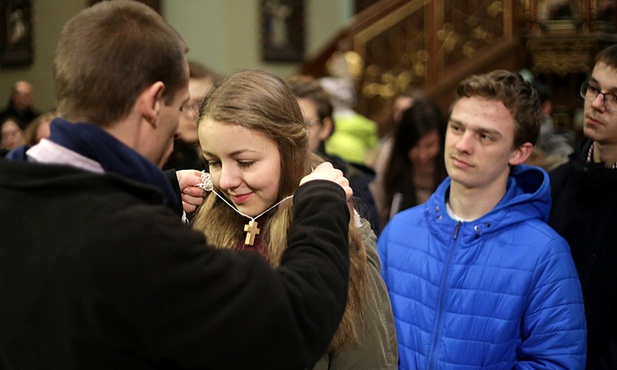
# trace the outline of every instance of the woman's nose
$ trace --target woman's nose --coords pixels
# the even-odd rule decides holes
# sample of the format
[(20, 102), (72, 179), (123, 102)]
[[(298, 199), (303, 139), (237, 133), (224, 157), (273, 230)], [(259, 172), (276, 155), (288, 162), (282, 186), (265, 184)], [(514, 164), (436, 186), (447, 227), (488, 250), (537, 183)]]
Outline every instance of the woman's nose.
[(236, 172), (232, 167), (228, 166), (222, 166), (220, 172), (219, 187), (223, 190), (233, 189), (238, 186), (240, 182), (240, 178)]

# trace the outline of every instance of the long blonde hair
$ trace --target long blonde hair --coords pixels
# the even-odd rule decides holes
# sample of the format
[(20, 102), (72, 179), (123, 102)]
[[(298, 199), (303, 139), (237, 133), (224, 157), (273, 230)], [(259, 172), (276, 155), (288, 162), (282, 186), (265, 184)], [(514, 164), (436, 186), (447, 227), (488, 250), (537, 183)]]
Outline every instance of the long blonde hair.
[[(313, 167), (323, 160), (311, 153), (308, 147), (308, 136), (302, 113), (295, 97), (282, 80), (270, 73), (254, 70), (247, 70), (232, 74), (214, 86), (206, 98), (200, 110), (200, 125), (206, 118), (224, 124), (234, 124), (261, 133), (275, 143), (280, 153), (281, 161), (281, 175), (278, 193), (278, 200), (293, 194), (302, 178), (310, 172)], [(361, 326), (364, 325), (365, 316), (363, 307), (367, 280), (367, 265), (365, 248), (352, 218), (349, 229), (350, 251), (350, 275), (348, 301), (343, 318), (328, 350), (334, 351), (344, 344), (360, 341)], [(235, 249), (244, 237), (243, 227), (247, 220), (214, 195), (210, 195), (199, 209), (192, 223), (195, 229), (204, 232), (210, 244), (229, 249)], [(267, 248), (266, 257), (273, 267), (277, 267), (287, 246), (287, 232), (293, 220), (293, 202), (287, 201), (279, 205), (261, 228), (264, 243)]]

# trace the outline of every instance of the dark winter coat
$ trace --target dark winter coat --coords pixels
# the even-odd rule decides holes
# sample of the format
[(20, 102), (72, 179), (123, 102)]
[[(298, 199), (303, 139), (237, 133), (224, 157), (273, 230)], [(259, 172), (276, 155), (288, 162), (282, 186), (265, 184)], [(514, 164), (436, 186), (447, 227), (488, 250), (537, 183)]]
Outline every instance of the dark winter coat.
[(556, 169), (550, 173), (553, 203), (549, 224), (568, 241), (581, 281), (585, 303), (588, 332), (588, 352), (587, 369), (617, 369), (617, 170), (605, 168), (603, 164), (586, 163), (586, 156), (592, 141), (583, 142), (579, 151), (571, 157), (570, 162)]
[(281, 267), (273, 271), (258, 254), (214, 249), (206, 245), (203, 234), (192, 230), (163, 203), (163, 194), (157, 188), (113, 174), (96, 174), (69, 167), (0, 159), (0, 300), (0, 369), (10, 369), (299, 369), (312, 366), (323, 353), (339, 323), (346, 303), (348, 268), (348, 227), (349, 213), (343, 192), (338, 185), (327, 181), (312, 181), (300, 187), (294, 195), (294, 226), (290, 229), (287, 248)]

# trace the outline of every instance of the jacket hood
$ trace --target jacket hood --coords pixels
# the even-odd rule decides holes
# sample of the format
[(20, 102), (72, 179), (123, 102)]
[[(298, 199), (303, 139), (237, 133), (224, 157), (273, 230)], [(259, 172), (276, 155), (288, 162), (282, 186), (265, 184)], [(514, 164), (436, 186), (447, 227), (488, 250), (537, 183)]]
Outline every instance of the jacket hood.
[[(158, 166), (131, 147), (123, 143), (100, 126), (86, 122), (70, 122), (56, 117), (50, 124), (50, 134), (49, 138), (42, 140), (36, 147), (45, 149), (46, 146), (53, 145), (61, 147), (98, 163), (105, 173), (112, 173), (123, 177), (159, 188), (164, 195), (165, 203), (172, 207), (180, 207), (179, 197), (170, 181)], [(8, 159), (25, 160), (27, 147), (21, 146), (14, 153), (10, 152), (7, 156)]]
[[(508, 179), (506, 193), (496, 206), (488, 213), (476, 220), (466, 223), (472, 225), (473, 237), (477, 239), (481, 234), (497, 232), (511, 225), (525, 221), (537, 219), (547, 223), (551, 208), (550, 185), (548, 174), (542, 169), (538, 167), (525, 165), (519, 165), (512, 168)], [(450, 190), (451, 180), (449, 176), (443, 181), (435, 192), (429, 199), (425, 207), (425, 216), (431, 228), (438, 228), (437, 233), (443, 233), (444, 223), (453, 229), (456, 222), (449, 217), (446, 208), (446, 200)]]
[[(548, 222), (551, 207), (550, 184), (549, 178), (547, 172), (538, 167), (525, 165), (519, 165), (512, 168), (508, 183), (508, 187), (507, 192), (491, 213), (502, 211), (504, 208), (511, 209), (508, 213), (509, 218), (513, 217), (517, 220), (526, 220), (532, 218), (537, 218), (544, 222)], [(520, 210), (525, 210), (519, 217), (515, 217)]]

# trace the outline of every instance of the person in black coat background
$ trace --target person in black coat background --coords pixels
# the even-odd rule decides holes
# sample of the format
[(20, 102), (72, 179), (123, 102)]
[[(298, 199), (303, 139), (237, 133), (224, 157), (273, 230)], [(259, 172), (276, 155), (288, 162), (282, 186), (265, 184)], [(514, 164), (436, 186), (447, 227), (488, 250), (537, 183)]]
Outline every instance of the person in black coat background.
[(288, 78), (286, 82), (296, 97), (302, 109), (309, 136), (309, 148), (334, 165), (334, 167), (340, 169), (349, 180), (356, 199), (356, 205), (362, 216), (368, 220), (376, 234), (380, 229), (378, 213), (373, 196), (369, 189), (369, 185), (375, 178), (375, 172), (370, 168), (362, 164), (348, 162), (337, 156), (325, 152), (325, 141), (334, 134), (335, 126), (333, 116), (333, 107), (328, 93), (317, 80), (309, 76), (298, 75)]
[(15, 82), (11, 90), (11, 94), (7, 105), (0, 113), (0, 121), (3, 121), (7, 118), (11, 117), (18, 123), (23, 130), (25, 130), (29, 124), (42, 113), (33, 106), (33, 88), (30, 82), (24, 80), (20, 80)]
[(584, 101), (584, 138), (575, 154), (571, 156), (569, 162), (550, 172), (552, 203), (549, 224), (568, 241), (577, 268), (583, 291), (588, 331), (588, 342), (587, 369), (617, 369), (617, 363), (617, 252), (617, 135), (617, 44), (605, 49), (598, 54), (591, 74), (581, 87), (580, 93)]

